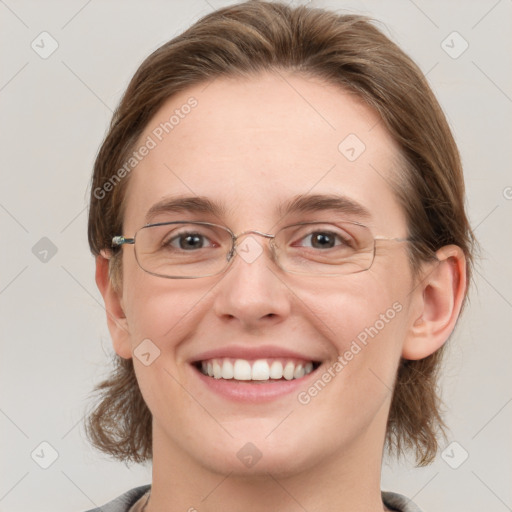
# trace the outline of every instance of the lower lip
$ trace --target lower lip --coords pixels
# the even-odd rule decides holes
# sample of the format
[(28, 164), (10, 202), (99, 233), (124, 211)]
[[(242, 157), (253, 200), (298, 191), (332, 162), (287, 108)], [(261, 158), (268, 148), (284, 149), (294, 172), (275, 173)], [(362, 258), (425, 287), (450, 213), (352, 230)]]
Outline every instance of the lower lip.
[(301, 378), (288, 381), (287, 380), (265, 381), (256, 382), (252, 381), (239, 381), (232, 379), (216, 379), (212, 377), (206, 376), (201, 372), (197, 368), (193, 367), (193, 371), (210, 390), (228, 399), (239, 402), (254, 403), (266, 402), (274, 400), (297, 391), (305, 385), (316, 372), (318, 368), (309, 374)]

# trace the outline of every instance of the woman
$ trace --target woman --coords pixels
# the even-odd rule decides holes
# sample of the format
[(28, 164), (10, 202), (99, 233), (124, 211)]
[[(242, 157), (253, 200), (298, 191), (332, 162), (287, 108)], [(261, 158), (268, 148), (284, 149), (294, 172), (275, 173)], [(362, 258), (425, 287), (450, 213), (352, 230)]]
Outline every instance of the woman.
[(251, 1), (214, 11), (148, 57), (132, 78), (95, 162), (89, 218), (89, 242), (97, 263), (96, 281), (104, 299), (118, 366), (110, 379), (100, 385), (101, 400), (87, 421), (90, 438), (97, 447), (122, 461), (153, 461), (152, 485), (134, 489), (100, 509), (104, 511), (137, 511), (396, 510), (407, 512), (420, 510), (408, 498), (379, 489), (383, 447), (398, 455), (411, 448), (422, 466), (433, 461), (443, 429), (435, 381), (443, 350), (464, 305), (471, 268), (473, 237), (464, 208), (464, 188), (460, 157), (444, 116), (419, 69), (402, 51), (364, 18), (286, 4)]

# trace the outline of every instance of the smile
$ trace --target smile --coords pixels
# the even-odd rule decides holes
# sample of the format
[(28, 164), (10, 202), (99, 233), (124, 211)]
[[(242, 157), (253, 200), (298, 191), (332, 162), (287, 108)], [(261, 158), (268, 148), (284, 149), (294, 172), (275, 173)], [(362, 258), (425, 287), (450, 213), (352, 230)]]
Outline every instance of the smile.
[(203, 375), (217, 379), (241, 381), (274, 381), (283, 379), (288, 381), (299, 379), (309, 374), (317, 368), (320, 364), (313, 361), (300, 360), (296, 359), (274, 358), (251, 360), (227, 358), (216, 358), (201, 361), (196, 365)]

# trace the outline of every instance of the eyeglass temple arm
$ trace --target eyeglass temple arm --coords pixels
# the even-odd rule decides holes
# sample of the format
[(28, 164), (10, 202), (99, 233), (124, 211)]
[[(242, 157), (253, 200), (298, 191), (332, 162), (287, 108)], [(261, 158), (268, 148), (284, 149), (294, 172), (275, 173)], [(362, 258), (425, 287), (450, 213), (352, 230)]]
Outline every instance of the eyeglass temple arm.
[(404, 238), (400, 238), (380, 237), (374, 237), (374, 240), (377, 241), (387, 241), (406, 242), (410, 242), (414, 241), (414, 239), (409, 237)]
[(111, 246), (115, 248), (125, 244), (134, 244), (136, 239), (132, 238), (126, 238), (123, 236), (114, 236), (112, 239)]

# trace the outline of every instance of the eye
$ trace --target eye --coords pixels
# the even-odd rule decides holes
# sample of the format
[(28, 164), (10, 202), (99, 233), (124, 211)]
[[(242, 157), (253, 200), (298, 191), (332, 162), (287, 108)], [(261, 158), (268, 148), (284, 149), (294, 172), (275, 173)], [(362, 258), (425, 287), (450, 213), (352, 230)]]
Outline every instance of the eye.
[(188, 251), (205, 248), (206, 247), (214, 247), (218, 246), (203, 234), (198, 232), (183, 232), (166, 239), (161, 246)]
[(351, 246), (350, 241), (348, 237), (344, 237), (339, 233), (334, 232), (332, 231), (321, 230), (315, 231), (305, 236), (301, 240), (307, 241), (301, 245), (307, 247), (311, 247), (317, 249), (328, 249), (332, 248), (336, 246)]

